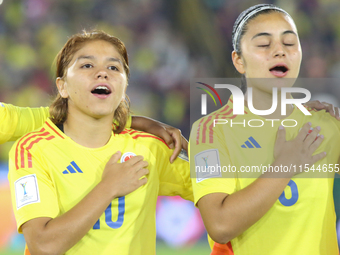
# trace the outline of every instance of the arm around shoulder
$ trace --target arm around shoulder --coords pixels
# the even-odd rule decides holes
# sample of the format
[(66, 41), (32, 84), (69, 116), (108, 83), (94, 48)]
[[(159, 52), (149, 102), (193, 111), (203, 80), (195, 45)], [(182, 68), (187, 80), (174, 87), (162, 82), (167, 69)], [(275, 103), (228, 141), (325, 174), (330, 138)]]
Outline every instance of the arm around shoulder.
[(48, 117), (49, 116), (48, 107), (33, 108), (25, 107), (19, 107), (8, 104), (1, 104), (0, 109), (0, 118), (1, 122), (0, 129), (0, 145), (8, 141), (14, 141), (27, 133), (32, 131), (42, 126)]

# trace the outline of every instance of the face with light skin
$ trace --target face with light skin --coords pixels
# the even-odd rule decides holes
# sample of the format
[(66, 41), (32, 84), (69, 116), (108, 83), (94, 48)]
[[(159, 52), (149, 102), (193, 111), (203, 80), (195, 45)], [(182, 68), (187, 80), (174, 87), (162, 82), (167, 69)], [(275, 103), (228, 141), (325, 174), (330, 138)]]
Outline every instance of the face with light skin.
[(114, 113), (118, 106), (125, 97), (125, 93), (127, 85), (127, 76), (123, 64), (123, 58), (114, 46), (109, 42), (101, 40), (88, 41), (74, 54), (63, 78), (57, 78), (56, 83), (61, 96), (68, 99), (68, 116), (76, 114), (86, 115), (96, 119), (104, 117), (108, 117), (112, 120)]
[[(233, 63), (239, 73), (244, 74), (247, 79), (252, 78), (271, 78), (275, 79), (292, 78), (275, 84), (285, 86), (292, 86), (299, 73), (302, 56), (301, 48), (296, 27), (293, 20), (288, 16), (281, 12), (273, 12), (269, 13), (261, 14), (248, 22), (247, 26), (247, 30), (241, 39), (241, 56), (234, 51), (232, 54)], [(265, 92), (272, 93), (272, 89), (273, 85), (269, 85), (265, 82), (260, 82), (254, 85), (253, 82), (247, 84)], [(280, 68), (284, 66), (288, 69), (285, 73), (275, 69)]]

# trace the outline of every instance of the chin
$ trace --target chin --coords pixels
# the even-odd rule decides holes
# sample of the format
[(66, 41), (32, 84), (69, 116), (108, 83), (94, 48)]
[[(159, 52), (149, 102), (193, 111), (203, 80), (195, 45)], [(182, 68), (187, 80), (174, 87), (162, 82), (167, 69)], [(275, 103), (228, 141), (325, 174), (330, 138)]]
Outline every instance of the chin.
[(279, 88), (288, 87), (292, 87), (294, 84), (296, 80), (296, 78), (285, 78), (283, 79), (277, 79), (276, 84), (275, 82), (275, 87)]
[(255, 85), (255, 83), (258, 87), (267, 88), (275, 88), (292, 87), (294, 84), (296, 80), (296, 78), (286, 78), (288, 77), (282, 78), (274, 78), (272, 77), (270, 78), (256, 79), (256, 82), (254, 81), (251, 83)]
[(92, 111), (90, 114), (90, 116), (94, 118), (99, 119), (107, 117), (112, 117), (112, 119), (114, 115), (114, 111), (103, 110), (100, 110), (96, 111)]

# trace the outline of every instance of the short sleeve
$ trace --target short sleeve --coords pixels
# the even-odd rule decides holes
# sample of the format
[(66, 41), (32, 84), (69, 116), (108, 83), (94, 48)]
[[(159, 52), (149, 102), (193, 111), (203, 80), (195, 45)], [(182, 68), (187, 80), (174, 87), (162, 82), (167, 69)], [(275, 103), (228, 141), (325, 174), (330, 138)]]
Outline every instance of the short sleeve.
[(25, 134), (41, 127), (48, 117), (49, 115), (49, 111), (48, 107), (33, 108), (29, 108), (19, 107), (8, 104), (1, 103), (0, 108), (0, 144), (4, 143), (8, 141), (14, 141), (16, 140)]
[(231, 194), (236, 191), (236, 173), (234, 173), (230, 167), (231, 166), (231, 162), (228, 150), (222, 133), (217, 130), (213, 132), (214, 139), (210, 139), (214, 142), (212, 142), (208, 139), (201, 139), (205, 134), (205, 130), (200, 125), (203, 121), (199, 121), (193, 125), (189, 142), (189, 150), (190, 168), (195, 204), (204, 196), (213, 193), (224, 193)]
[(160, 159), (159, 158), (158, 162), (162, 162), (158, 168), (159, 172), (159, 182), (160, 180), (159, 195), (162, 196), (174, 196), (178, 195), (187, 200), (193, 201), (193, 196), (190, 175), (189, 164), (187, 155), (185, 151), (182, 151), (172, 164), (171, 164), (169, 159), (172, 154), (173, 150), (169, 149), (164, 145), (162, 148), (163, 151), (160, 151), (159, 155)]
[(9, 172), (8, 177), (10, 186), (12, 202), (14, 212), (17, 224), (18, 233), (22, 232), (21, 227), (24, 223), (34, 218), (45, 217), (53, 218), (57, 217), (59, 213), (59, 209), (56, 188), (48, 172), (47, 167), (42, 158), (36, 150), (30, 154), (31, 159), (34, 164), (33, 168), (19, 162), (18, 154), (27, 155), (27, 151), (23, 151), (16, 143), (12, 148), (10, 152), (9, 163)]

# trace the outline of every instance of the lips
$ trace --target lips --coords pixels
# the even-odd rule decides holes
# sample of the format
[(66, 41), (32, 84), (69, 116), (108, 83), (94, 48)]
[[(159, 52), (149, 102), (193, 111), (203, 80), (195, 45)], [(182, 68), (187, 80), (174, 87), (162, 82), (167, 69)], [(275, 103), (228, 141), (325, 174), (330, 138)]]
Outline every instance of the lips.
[(269, 69), (270, 73), (277, 77), (281, 78), (287, 75), (287, 74), (289, 70), (288, 66), (284, 63), (279, 63), (275, 65)]
[(92, 94), (97, 97), (103, 99), (103, 98), (107, 98), (112, 92), (112, 91), (109, 85), (105, 84), (97, 84), (91, 91)]

